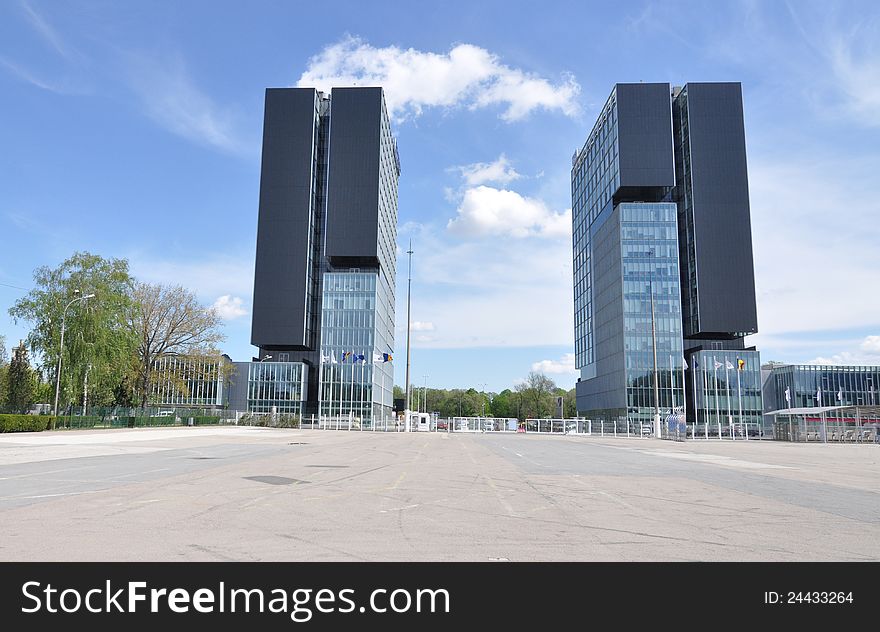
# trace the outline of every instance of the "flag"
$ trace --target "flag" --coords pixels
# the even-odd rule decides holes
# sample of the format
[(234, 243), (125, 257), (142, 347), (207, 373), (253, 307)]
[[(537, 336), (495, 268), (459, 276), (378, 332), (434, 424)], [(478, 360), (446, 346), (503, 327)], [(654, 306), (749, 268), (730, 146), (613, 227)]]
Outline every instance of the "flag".
[(837, 398), (841, 403), (843, 400), (843, 398), (842, 387), (841, 387), (838, 392), (837, 394)]
[(683, 364), (683, 369), (686, 370), (690, 367), (689, 366), (685, 358), (684, 357), (682, 358)]
[(338, 362), (335, 354), (331, 354), (330, 357), (330, 362), (333, 364), (339, 363)]
[(723, 364), (719, 362), (716, 360), (714, 360), (714, 367), (716, 370), (723, 367)]
[(384, 362), (388, 362), (393, 360), (393, 356), (390, 354), (385, 353), (383, 354), (384, 360)]
[(725, 367), (727, 370), (734, 369), (734, 365), (727, 360), (725, 360)]
[(346, 359), (352, 356), (352, 352), (343, 352), (341, 356), (341, 361), (345, 363)]
[(745, 365), (745, 361), (743, 359), (739, 359), (738, 357), (737, 362), (738, 370), (744, 370)]
[(816, 398), (819, 404), (820, 407), (822, 403), (822, 396), (821, 389), (820, 387), (817, 391)]
[(384, 356), (388, 354), (373, 353), (373, 362), (375, 363), (384, 362)]
[(786, 402), (790, 404), (791, 400), (790, 388), (789, 390), (788, 386), (785, 390), (785, 396)]
[(358, 354), (354, 356), (353, 361), (359, 361), (363, 363), (365, 363), (366, 362), (365, 357), (363, 354)]

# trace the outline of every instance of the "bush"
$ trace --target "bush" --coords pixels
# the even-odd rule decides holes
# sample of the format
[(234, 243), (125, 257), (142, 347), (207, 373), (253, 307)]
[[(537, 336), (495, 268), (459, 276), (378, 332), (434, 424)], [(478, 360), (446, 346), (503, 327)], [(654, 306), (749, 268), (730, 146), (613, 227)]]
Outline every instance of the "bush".
[[(194, 425), (215, 425), (219, 424), (220, 418), (216, 416), (193, 416)], [(184, 423), (188, 423), (188, 418), (184, 419)]]
[(51, 416), (31, 415), (11, 414), (0, 414), (0, 432), (33, 432), (42, 431), (51, 426), (51, 423), (54, 418)]

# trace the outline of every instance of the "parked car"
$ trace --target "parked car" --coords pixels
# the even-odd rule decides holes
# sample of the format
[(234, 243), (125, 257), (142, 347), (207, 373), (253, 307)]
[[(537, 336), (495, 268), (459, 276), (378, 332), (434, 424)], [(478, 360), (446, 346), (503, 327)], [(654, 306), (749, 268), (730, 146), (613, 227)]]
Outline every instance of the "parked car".
[(446, 421), (438, 421), (436, 426), (437, 430), (447, 430), (448, 428), (448, 422)]

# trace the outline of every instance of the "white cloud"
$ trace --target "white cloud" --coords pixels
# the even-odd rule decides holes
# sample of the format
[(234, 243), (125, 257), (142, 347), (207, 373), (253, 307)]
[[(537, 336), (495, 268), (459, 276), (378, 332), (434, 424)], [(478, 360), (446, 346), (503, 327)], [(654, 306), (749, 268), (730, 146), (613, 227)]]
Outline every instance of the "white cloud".
[(3, 56), (0, 56), (0, 66), (4, 67), (19, 78), (35, 86), (48, 91), (62, 94), (67, 92), (66, 88), (45, 80), (37, 76), (31, 71), (19, 64)]
[(560, 212), (551, 211), (542, 200), (523, 196), (517, 192), (480, 185), (465, 191), (455, 218), (449, 220), (447, 227), (450, 232), (461, 237), (482, 237), (492, 235), (520, 238), (535, 236), (557, 238), (571, 235), (571, 214), (570, 209)]
[(197, 87), (190, 77), (182, 60), (172, 55), (161, 60), (154, 56), (120, 53), (126, 62), (125, 77), (131, 88), (140, 99), (145, 113), (159, 125), (169, 131), (188, 140), (232, 153), (253, 153), (255, 149), (254, 141), (243, 138), (237, 129), (237, 117), (230, 109), (218, 105), (207, 95)]
[(411, 327), (412, 331), (434, 331), (435, 328), (433, 322), (428, 322), (416, 321), (411, 323)]
[(243, 301), (240, 297), (234, 297), (230, 295), (224, 295), (217, 298), (212, 306), (222, 320), (233, 320), (248, 314), (247, 310), (242, 307)]
[(33, 27), (36, 32), (60, 55), (67, 60), (81, 56), (76, 50), (68, 46), (53, 27), (31, 6), (29, 2), (23, 1), (21, 5), (24, 11), (26, 17)]
[(860, 346), (861, 352), (871, 355), (876, 355), (880, 356), (880, 336), (874, 335), (870, 335), (863, 340)]
[(572, 117), (579, 111), (577, 100), (580, 88), (572, 75), (566, 75), (556, 84), (534, 74), (504, 65), (497, 56), (482, 48), (468, 44), (457, 44), (446, 55), (392, 46), (377, 48), (358, 38), (349, 36), (325, 49), (310, 59), (308, 67), (302, 74), (296, 85), (328, 91), (335, 86), (384, 86), (390, 115), (397, 119), (420, 115), (423, 108), (466, 106), (470, 109), (500, 105), (506, 107), (500, 117), (507, 121), (521, 119), (535, 109), (558, 110)]
[(568, 353), (558, 360), (542, 360), (532, 364), (532, 371), (545, 374), (573, 374), (576, 372), (575, 365), (575, 355), (572, 353)]
[(858, 345), (851, 345), (850, 349), (845, 349), (837, 353), (819, 356), (808, 362), (808, 364), (856, 365), (876, 365), (880, 364), (880, 336), (876, 335), (869, 335), (862, 340)]
[(880, 125), (880, 67), (880, 47), (873, 38), (880, 38), (880, 29), (876, 29), (868, 43), (860, 49), (858, 41), (854, 41), (849, 33), (835, 41), (829, 49), (830, 63), (834, 78), (834, 88), (844, 95), (841, 105), (858, 119), (872, 125)]
[[(417, 348), (517, 347), (560, 345), (573, 346), (573, 304), (571, 281), (571, 247), (568, 239), (547, 239), (528, 236), (518, 240), (488, 239), (464, 241), (431, 225), (418, 226), (410, 224), (400, 237), (402, 244), (413, 238), (412, 317), (414, 321), (431, 322), (434, 328), (431, 340), (413, 340)], [(397, 292), (397, 319), (405, 326), (406, 302), (406, 276), (401, 275)], [(397, 267), (405, 266), (407, 259), (401, 258)], [(399, 333), (398, 345), (406, 339)]]
[(504, 154), (501, 154), (498, 159), (491, 163), (475, 163), (467, 165), (452, 167), (448, 170), (454, 171), (458, 171), (461, 175), (466, 185), (471, 187), (483, 184), (495, 183), (505, 185), (515, 180), (524, 177), (514, 169)]

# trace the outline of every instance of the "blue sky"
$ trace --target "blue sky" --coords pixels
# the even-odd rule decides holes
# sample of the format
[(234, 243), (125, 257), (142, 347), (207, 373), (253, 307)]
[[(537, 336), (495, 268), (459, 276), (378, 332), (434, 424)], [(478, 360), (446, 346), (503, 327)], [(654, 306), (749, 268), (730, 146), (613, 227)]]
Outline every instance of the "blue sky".
[[(64, 2), (9, 0), (0, 4), (0, 331), (11, 343), (28, 332), (5, 311), (29, 287), (34, 267), (57, 264), (78, 249), (127, 259), (142, 280), (184, 284), (225, 315), (226, 351), (237, 360), (250, 359), (249, 331), (258, 193), (263, 90), (267, 86), (378, 84), (385, 86), (401, 154), (399, 245), (413, 241), (413, 383), (441, 387), (482, 385), (499, 392), (538, 368), (567, 388), (574, 386), (569, 176), (571, 155), (583, 142), (615, 81), (742, 81), (744, 94), (760, 334), (752, 337), (764, 360), (880, 363), (880, 148), (880, 8), (873, 2), (448, 2), (424, 8), (412, 3), (166, 2)], [(399, 258), (396, 381), (402, 385), (404, 372), (406, 256)]]

